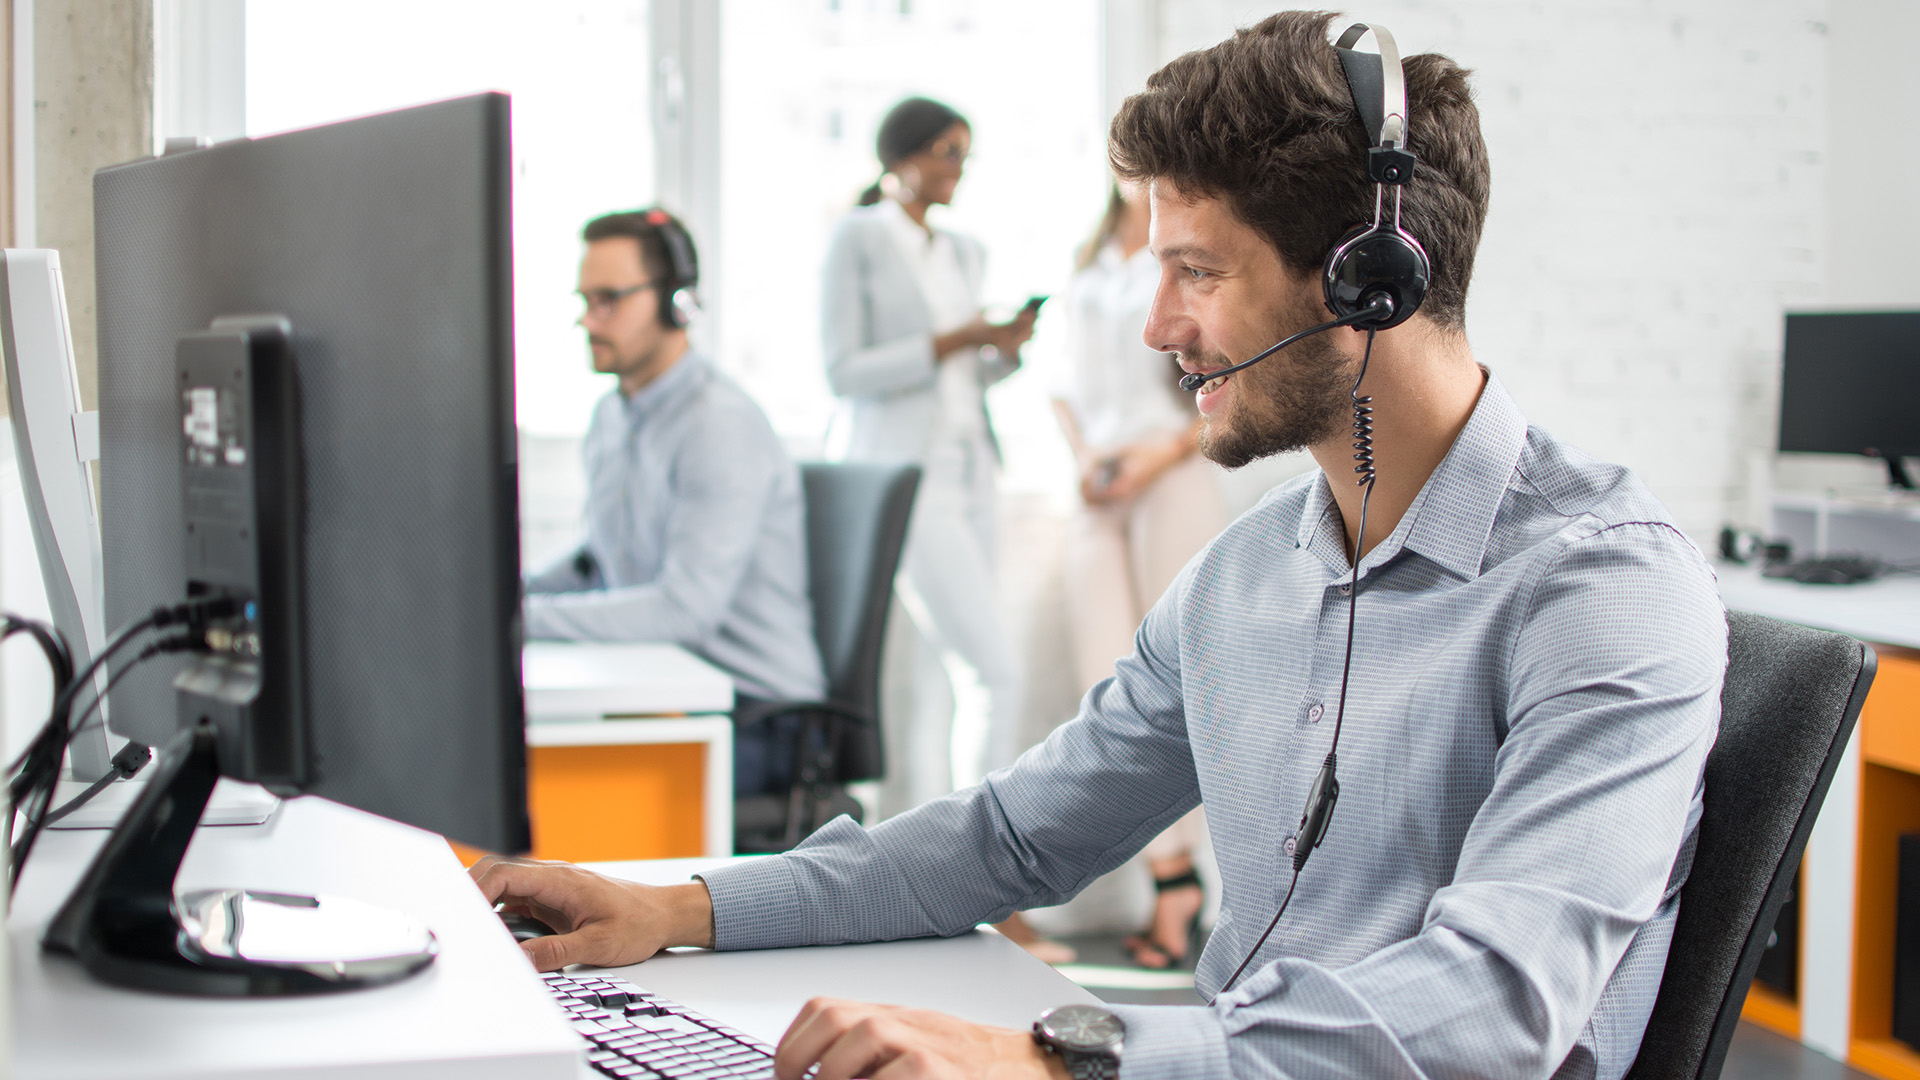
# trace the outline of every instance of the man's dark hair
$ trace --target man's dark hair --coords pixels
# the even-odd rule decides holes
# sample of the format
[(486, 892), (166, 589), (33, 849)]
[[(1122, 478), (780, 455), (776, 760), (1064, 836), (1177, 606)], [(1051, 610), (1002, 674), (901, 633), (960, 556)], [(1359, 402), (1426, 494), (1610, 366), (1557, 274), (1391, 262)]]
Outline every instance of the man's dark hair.
[[(1148, 78), (1146, 90), (1127, 99), (1111, 124), (1109, 153), (1116, 174), (1129, 180), (1168, 180), (1185, 195), (1220, 198), (1242, 222), (1267, 236), (1291, 271), (1319, 276), (1326, 254), (1349, 228), (1372, 220), (1376, 186), (1365, 175), (1364, 160), (1369, 141), (1329, 36), (1332, 12), (1278, 13), (1208, 49), (1178, 57)], [(1432, 266), (1431, 286), (1420, 312), (1444, 329), (1462, 330), (1467, 289), (1487, 207), (1490, 171), (1466, 70), (1436, 53), (1405, 58), (1409, 147), (1419, 158), (1415, 177), (1403, 187), (1401, 225), (1424, 246)]]
[[(589, 221), (583, 229), (582, 237), (588, 243), (611, 238), (628, 237), (638, 241), (643, 268), (652, 281), (665, 281), (672, 277), (672, 258), (662, 233), (664, 222), (671, 221), (685, 239), (687, 255), (694, 273), (692, 277), (697, 280), (697, 253), (691, 236), (677, 219), (656, 208), (652, 209), (610, 213)], [(683, 285), (691, 282), (676, 282)]]

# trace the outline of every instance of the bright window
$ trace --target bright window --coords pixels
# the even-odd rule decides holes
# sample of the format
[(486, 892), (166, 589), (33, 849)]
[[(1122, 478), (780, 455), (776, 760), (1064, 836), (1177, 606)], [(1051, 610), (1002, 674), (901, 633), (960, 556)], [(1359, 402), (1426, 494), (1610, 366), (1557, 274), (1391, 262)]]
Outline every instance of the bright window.
[[(726, 0), (722, 18), (722, 257), (711, 264), (724, 281), (722, 361), (759, 399), (778, 428), (802, 449), (818, 444), (835, 409), (823, 373), (818, 330), (819, 274), (830, 230), (880, 172), (872, 150), (879, 121), (892, 103), (912, 93), (947, 101), (970, 119), (974, 150), (953, 207), (935, 210), (935, 221), (980, 238), (989, 250), (984, 299), (1007, 317), (1031, 294), (1060, 294), (1071, 270), (1072, 254), (1105, 207), (1105, 119), (1099, 104), (1099, 26), (1096, 0)], [(1029, 368), (995, 389), (993, 404), (1011, 487), (1051, 487), (1067, 475), (1030, 349)]]
[(592, 404), (612, 383), (591, 372), (584, 337), (574, 324), (580, 228), (594, 215), (650, 204), (654, 188), (648, 93), (648, 16), (646, 4), (579, 0), (332, 0), (324, 4), (249, 1), (246, 13), (248, 134), (265, 134), (487, 90), (512, 94), (515, 305), (518, 421), (525, 431), (564, 435), (584, 432)]

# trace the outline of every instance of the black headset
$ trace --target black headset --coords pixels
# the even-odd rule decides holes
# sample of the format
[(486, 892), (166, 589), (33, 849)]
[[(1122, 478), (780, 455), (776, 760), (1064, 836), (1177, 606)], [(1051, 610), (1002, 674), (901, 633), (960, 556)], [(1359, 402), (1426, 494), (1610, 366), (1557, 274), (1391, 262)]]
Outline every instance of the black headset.
[(666, 251), (668, 264), (667, 277), (654, 283), (659, 304), (658, 317), (662, 325), (677, 329), (686, 328), (699, 309), (696, 291), (698, 283), (698, 266), (692, 241), (684, 227), (674, 216), (661, 208), (655, 207), (642, 212), (643, 218), (655, 231)]
[[(1373, 221), (1350, 229), (1326, 256), (1323, 282), (1326, 305), (1335, 316), (1345, 318), (1368, 310), (1377, 297), (1385, 296), (1393, 306), (1384, 319), (1359, 323), (1364, 329), (1383, 330), (1399, 325), (1413, 315), (1425, 298), (1431, 278), (1430, 261), (1421, 244), (1400, 226), (1401, 186), (1415, 174), (1417, 159), (1407, 148), (1407, 110), (1404, 75), (1395, 39), (1385, 27), (1357, 22), (1343, 32), (1335, 46), (1358, 112), (1369, 138), (1365, 173), (1376, 185)], [(1377, 54), (1353, 51), (1352, 46), (1371, 32), (1379, 48)], [(1392, 220), (1384, 219), (1385, 190), (1393, 187)]]

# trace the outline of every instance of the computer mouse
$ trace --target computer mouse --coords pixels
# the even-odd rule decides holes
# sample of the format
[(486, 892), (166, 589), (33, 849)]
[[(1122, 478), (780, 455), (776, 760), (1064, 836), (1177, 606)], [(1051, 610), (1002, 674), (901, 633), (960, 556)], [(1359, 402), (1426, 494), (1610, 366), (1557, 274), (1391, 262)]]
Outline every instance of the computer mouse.
[(517, 941), (525, 941), (539, 937), (557, 934), (557, 930), (532, 915), (514, 912), (499, 911), (498, 916)]

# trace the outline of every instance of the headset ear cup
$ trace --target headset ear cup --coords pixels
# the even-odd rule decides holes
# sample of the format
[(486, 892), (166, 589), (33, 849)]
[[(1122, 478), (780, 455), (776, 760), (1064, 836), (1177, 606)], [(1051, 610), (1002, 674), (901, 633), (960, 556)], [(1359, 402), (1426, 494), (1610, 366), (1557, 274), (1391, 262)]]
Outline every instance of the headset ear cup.
[(1430, 262), (1423, 248), (1411, 235), (1395, 227), (1362, 225), (1345, 234), (1327, 256), (1323, 280), (1326, 306), (1336, 317), (1345, 318), (1363, 311), (1376, 295), (1385, 294), (1394, 304), (1392, 316), (1383, 321), (1360, 324), (1364, 329), (1383, 330), (1403, 323), (1415, 313), (1426, 296), (1431, 278)]
[(668, 313), (666, 317), (668, 325), (680, 329), (688, 328), (699, 309), (699, 300), (693, 289), (684, 287), (672, 290), (667, 307)]

